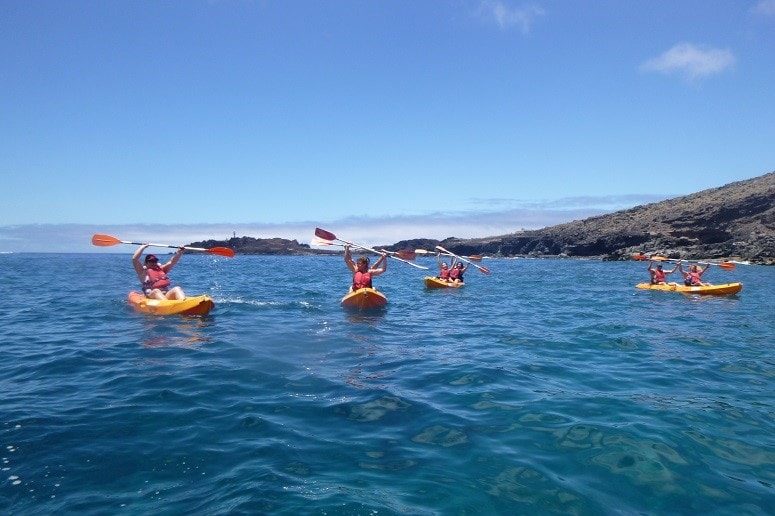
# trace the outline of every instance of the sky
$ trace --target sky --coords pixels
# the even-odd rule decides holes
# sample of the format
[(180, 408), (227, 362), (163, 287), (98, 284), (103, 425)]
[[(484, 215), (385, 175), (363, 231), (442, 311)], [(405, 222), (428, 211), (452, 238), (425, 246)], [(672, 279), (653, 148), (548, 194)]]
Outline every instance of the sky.
[(88, 245), (92, 232), (112, 233), (122, 239), (174, 243), (232, 236), (283, 237), (308, 242), (318, 226), (369, 246), (403, 239), (488, 236), (541, 227), (727, 184), (775, 171), (775, 0), (600, 1), (540, 0), (359, 1), (201, 0), (179, 1), (61, 1), (7, 0), (0, 9), (0, 251), (101, 251)]

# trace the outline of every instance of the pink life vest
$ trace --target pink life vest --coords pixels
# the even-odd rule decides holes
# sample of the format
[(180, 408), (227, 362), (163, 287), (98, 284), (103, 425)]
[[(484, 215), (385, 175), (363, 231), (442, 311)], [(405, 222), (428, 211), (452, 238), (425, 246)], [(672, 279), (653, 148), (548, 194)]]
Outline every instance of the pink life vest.
[(697, 272), (689, 272), (687, 278), (687, 282), (691, 284), (692, 285), (700, 285), (701, 283), (701, 273)]
[(352, 287), (354, 291), (361, 288), (373, 288), (372, 283), (371, 274), (368, 272), (363, 272), (357, 271), (353, 276), (353, 285)]
[(154, 268), (150, 268), (146, 267), (146, 278), (143, 284), (143, 290), (152, 289), (158, 289), (165, 290), (171, 283), (166, 273), (162, 267)]

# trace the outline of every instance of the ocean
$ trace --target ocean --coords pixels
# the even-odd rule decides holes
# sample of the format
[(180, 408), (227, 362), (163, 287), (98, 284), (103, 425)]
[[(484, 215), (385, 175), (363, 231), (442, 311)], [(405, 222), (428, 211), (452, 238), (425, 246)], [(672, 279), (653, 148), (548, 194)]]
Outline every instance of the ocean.
[[(138, 287), (128, 254), (0, 254), (0, 388), (0, 514), (350, 514), (354, 515), (589, 514), (772, 514), (775, 509), (775, 268), (739, 265), (734, 271), (711, 269), (704, 278), (715, 283), (744, 282), (739, 296), (709, 298), (636, 290), (633, 285), (648, 278), (645, 263), (558, 259), (487, 259), (490, 277), (468, 268), (465, 288), (429, 291), (422, 284), (423, 272), (393, 260), (374, 284), (390, 298), (387, 310), (369, 314), (348, 313), (338, 305), (351, 280), (341, 256), (294, 257), (185, 255), (170, 275), (190, 294), (209, 293), (217, 305), (207, 317), (153, 317), (133, 312), (125, 302), (127, 292)], [(435, 259), (420, 259), (431, 271), (435, 275)]]

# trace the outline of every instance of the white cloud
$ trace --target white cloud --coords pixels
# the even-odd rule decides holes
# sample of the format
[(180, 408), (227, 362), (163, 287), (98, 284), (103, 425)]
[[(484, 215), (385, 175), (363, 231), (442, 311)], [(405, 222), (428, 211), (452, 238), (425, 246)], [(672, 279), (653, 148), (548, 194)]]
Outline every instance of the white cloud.
[(726, 49), (718, 49), (699, 46), (688, 43), (679, 43), (657, 57), (644, 62), (640, 67), (642, 71), (668, 74), (677, 73), (682, 75), (689, 79), (696, 79), (723, 72), (735, 63), (735, 58), (732, 52)]
[(135, 249), (128, 245), (97, 247), (91, 245), (91, 236), (96, 233), (108, 234), (127, 241), (178, 245), (207, 240), (226, 240), (232, 237), (277, 238), (294, 239), (303, 244), (309, 244), (313, 241), (315, 227), (320, 226), (342, 238), (369, 246), (386, 245), (409, 239), (426, 238), (442, 240), (449, 237), (470, 238), (503, 235), (526, 229), (537, 229), (659, 200), (666, 197), (650, 195), (571, 197), (552, 200), (530, 201), (504, 198), (496, 199), (469, 199), (475, 210), (380, 217), (352, 217), (331, 221), (300, 221), (276, 224), (260, 223), (206, 224), (131, 224), (113, 225), (83, 224), (36, 224), (0, 226), (0, 252), (95, 252), (130, 253)]
[(775, 16), (775, 0), (761, 0), (752, 7), (752, 11), (757, 14), (761, 14), (767, 16)]
[(545, 11), (539, 6), (532, 4), (525, 5), (519, 8), (511, 7), (500, 1), (494, 0), (482, 0), (480, 7), (480, 14), (486, 18), (495, 21), (501, 29), (506, 30), (516, 27), (523, 34), (529, 34), (533, 24), (536, 18), (545, 14)]

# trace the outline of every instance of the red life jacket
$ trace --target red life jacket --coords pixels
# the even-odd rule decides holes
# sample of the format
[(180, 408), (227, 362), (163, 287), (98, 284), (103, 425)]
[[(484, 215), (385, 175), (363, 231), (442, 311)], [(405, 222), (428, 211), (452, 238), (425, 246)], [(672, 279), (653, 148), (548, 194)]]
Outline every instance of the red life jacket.
[(447, 269), (441, 269), (440, 271), (439, 278), (445, 280), (449, 279), (450, 277), (450, 271), (447, 267)]
[(701, 273), (697, 272), (689, 272), (687, 278), (687, 282), (691, 284), (692, 285), (697, 285), (701, 284)]
[(143, 283), (143, 289), (166, 289), (171, 283), (166, 273), (160, 266), (159, 268), (146, 268), (146, 279)]
[(454, 269), (453, 267), (449, 273), (449, 279), (453, 280), (458, 279), (460, 279), (460, 271), (459, 269), (455, 267)]
[(664, 283), (666, 279), (666, 276), (664, 271), (659, 269), (657, 269), (653, 271), (653, 282), (656, 283)]
[(370, 272), (363, 272), (357, 271), (353, 276), (353, 284), (352, 288), (355, 290), (362, 288), (372, 288), (372, 280)]

